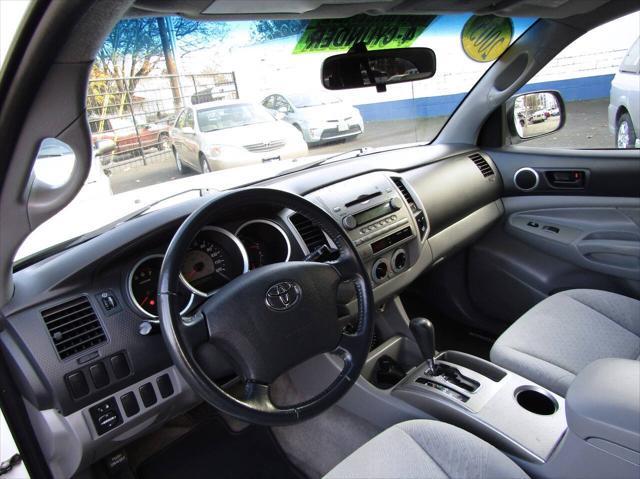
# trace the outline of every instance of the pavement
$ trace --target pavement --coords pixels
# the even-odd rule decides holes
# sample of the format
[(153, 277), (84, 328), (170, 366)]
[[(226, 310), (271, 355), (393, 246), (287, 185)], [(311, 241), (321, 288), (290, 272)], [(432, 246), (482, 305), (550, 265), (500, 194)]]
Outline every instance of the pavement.
[[(522, 146), (543, 147), (581, 148), (589, 149), (614, 147), (613, 135), (609, 132), (607, 116), (608, 98), (589, 101), (567, 103), (567, 121), (562, 129), (552, 134), (521, 143)], [(309, 156), (329, 155), (363, 147), (376, 147), (432, 140), (436, 136), (448, 117), (433, 117), (414, 120), (401, 120), (365, 123), (365, 132), (355, 138), (309, 148)], [(183, 177), (194, 176), (197, 172), (189, 171), (179, 175), (171, 152), (161, 152), (153, 155), (147, 165), (143, 165), (142, 160), (115, 166), (111, 171), (111, 181), (112, 189), (115, 194)], [(545, 122), (536, 124), (536, 128), (542, 128)]]

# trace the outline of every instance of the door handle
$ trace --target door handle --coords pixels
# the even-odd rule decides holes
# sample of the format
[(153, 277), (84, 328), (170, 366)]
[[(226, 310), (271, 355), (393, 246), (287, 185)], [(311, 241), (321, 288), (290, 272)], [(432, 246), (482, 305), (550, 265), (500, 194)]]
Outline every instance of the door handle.
[(545, 172), (545, 176), (549, 185), (555, 188), (564, 188), (581, 189), (585, 187), (587, 174), (586, 170), (551, 170)]

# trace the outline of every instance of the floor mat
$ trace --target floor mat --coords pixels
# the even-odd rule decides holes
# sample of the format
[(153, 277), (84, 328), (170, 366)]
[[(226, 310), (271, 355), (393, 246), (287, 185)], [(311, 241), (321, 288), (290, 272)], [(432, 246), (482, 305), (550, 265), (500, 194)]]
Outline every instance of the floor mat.
[(238, 433), (230, 431), (222, 418), (207, 421), (171, 444), (142, 463), (137, 471), (137, 478), (144, 479), (184, 478), (188, 479), (205, 478), (209, 479), (246, 478), (269, 479), (303, 479), (304, 475), (290, 463), (274, 438), (270, 430), (266, 427), (250, 426)]
[(495, 339), (488, 337), (485, 333), (474, 331), (462, 324), (444, 316), (440, 313), (429, 308), (420, 297), (410, 292), (407, 292), (401, 295), (403, 304), (410, 318), (424, 316), (434, 323), (436, 342), (436, 349), (439, 351), (454, 350), (464, 352), (484, 359), (489, 361), (489, 353)]

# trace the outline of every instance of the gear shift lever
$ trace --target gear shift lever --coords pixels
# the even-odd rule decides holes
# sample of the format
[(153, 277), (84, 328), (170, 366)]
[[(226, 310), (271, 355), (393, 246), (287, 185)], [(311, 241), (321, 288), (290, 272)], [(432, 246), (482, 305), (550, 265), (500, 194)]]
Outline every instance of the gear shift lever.
[(436, 353), (435, 344), (435, 332), (433, 324), (427, 318), (413, 318), (410, 322), (410, 329), (416, 340), (427, 366), (427, 372), (435, 375), (437, 370), (434, 357)]

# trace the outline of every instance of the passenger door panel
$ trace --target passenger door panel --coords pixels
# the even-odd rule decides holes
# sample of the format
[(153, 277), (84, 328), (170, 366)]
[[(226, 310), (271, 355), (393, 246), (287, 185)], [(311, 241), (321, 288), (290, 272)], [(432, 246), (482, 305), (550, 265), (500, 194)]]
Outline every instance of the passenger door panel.
[[(601, 289), (640, 299), (640, 159), (637, 152), (545, 150), (520, 147), (488, 151), (501, 174), (504, 185), (503, 202), (505, 209), (504, 220), (469, 249), (467, 259), (467, 288), (470, 301), (483, 321), (488, 322), (486, 330), (495, 331), (511, 323), (539, 301), (559, 291), (576, 288)], [(570, 184), (565, 188), (549, 182), (548, 171), (585, 171), (585, 182), (579, 187)], [(539, 175), (539, 186), (529, 192), (520, 191), (514, 183), (514, 175), (520, 168), (533, 168)]]

